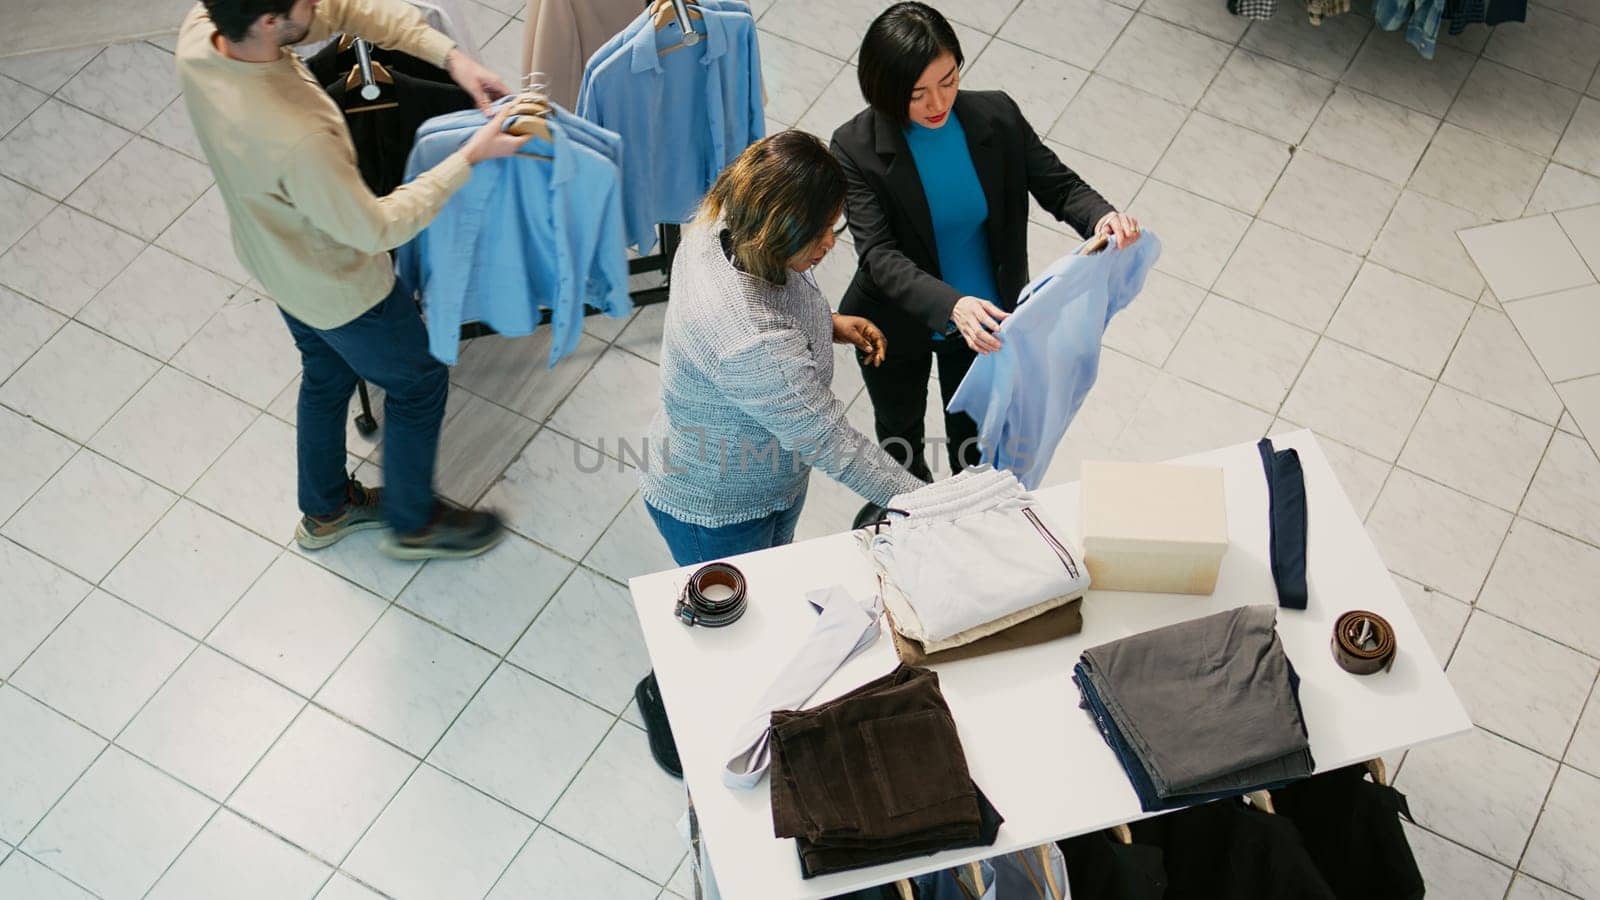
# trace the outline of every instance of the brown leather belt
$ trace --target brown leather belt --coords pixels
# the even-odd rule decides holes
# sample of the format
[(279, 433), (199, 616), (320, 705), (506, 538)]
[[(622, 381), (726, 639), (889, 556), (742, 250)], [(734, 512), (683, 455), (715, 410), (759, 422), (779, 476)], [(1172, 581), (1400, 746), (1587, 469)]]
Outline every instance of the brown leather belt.
[[(723, 627), (736, 621), (744, 614), (747, 604), (747, 583), (742, 573), (732, 565), (718, 562), (708, 564), (695, 571), (685, 586), (675, 607), (675, 615), (688, 626), (699, 625), (705, 627)], [(712, 599), (705, 595), (705, 589), (712, 586), (723, 586), (731, 589), (731, 594), (725, 598)]]
[(1362, 610), (1352, 610), (1341, 615), (1335, 623), (1331, 646), (1336, 663), (1347, 672), (1360, 675), (1367, 675), (1387, 670), (1392, 666), (1397, 650), (1393, 629), (1385, 619), (1374, 613)]

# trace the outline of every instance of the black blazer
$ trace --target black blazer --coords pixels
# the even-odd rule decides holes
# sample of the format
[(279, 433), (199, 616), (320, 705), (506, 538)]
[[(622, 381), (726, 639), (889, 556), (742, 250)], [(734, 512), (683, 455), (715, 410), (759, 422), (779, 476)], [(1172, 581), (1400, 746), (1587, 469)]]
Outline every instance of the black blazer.
[[(858, 258), (858, 269), (842, 300), (840, 312), (869, 318), (884, 331), (891, 356), (927, 351), (933, 332), (943, 330), (961, 293), (941, 280), (931, 215), (922, 183), (901, 127), (869, 107), (835, 130), (830, 148), (848, 175), (847, 217)], [(1086, 235), (1102, 217), (1115, 209), (1043, 144), (1016, 104), (1005, 92), (960, 90), (954, 103), (988, 207), (987, 233), (999, 305), (1009, 311), (1029, 278), (1027, 247), (1028, 193), (1046, 210)]]

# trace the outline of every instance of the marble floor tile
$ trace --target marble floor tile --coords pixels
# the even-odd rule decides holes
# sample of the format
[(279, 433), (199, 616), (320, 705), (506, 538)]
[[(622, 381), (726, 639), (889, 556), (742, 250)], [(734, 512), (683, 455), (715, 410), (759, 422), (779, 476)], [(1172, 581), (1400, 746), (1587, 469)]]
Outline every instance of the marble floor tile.
[(1554, 161), (1582, 170), (1591, 175), (1600, 175), (1600, 100), (1592, 96), (1587, 96), (1581, 99), (1577, 110), (1554, 154)]
[(1447, 121), (1475, 131), (1542, 157), (1547, 157), (1554, 151), (1578, 103), (1580, 94), (1485, 59), (1477, 64), (1447, 116)]
[(28, 857), (22, 852), (13, 853), (0, 864), (0, 892), (8, 896), (27, 897), (36, 900), (93, 900), (94, 896), (61, 876)]
[(1219, 294), (1303, 327), (1320, 332), (1325, 328), (1361, 264), (1359, 257), (1259, 219), (1252, 224), (1213, 288)]
[(1600, 270), (1600, 203), (1579, 208), (1571, 209), (1556, 214), (1556, 218), (1562, 229), (1593, 272)]
[(1512, 875), (1512, 869), (1449, 840), (1444, 839), (1424, 828), (1402, 822), (1406, 837), (1430, 895), (1458, 900), (1502, 900)]
[(836, 58), (768, 31), (762, 31), (759, 37), (765, 88), (767, 96), (766, 112), (768, 116), (786, 124), (794, 124), (844, 65), (842, 57)]
[[(550, 425), (562, 433), (591, 447), (604, 448), (618, 447), (623, 442), (638, 448), (649, 433), (650, 423), (661, 404), (659, 367), (615, 346), (605, 353), (550, 418)], [(619, 341), (627, 337), (625, 331)]]
[[(845, 65), (833, 78), (810, 105), (795, 127), (813, 134), (825, 141), (830, 140), (835, 129), (862, 110), (864, 102), (860, 91), (857, 68), (853, 65)], [(973, 59), (972, 50), (963, 48), (969, 62)], [(1048, 123), (1037, 123), (1041, 131), (1048, 127)]]
[(91, 591), (91, 585), (62, 568), (8, 540), (0, 539), (0, 592), (9, 599), (0, 609), (0, 675), (9, 676), (80, 602)]
[(1569, 412), (1563, 411), (1562, 416), (1557, 425), (1559, 431), (1579, 437), (1584, 437), (1583, 431), (1578, 426), (1575, 420)]
[(1534, 296), (1594, 284), (1595, 277), (1554, 216), (1542, 215), (1470, 229), (1458, 233), (1460, 240), (1498, 298), (1503, 301), (1515, 301)]
[[(610, 457), (605, 457), (548, 428), (538, 433), (488, 492), (480, 505), (502, 512), (510, 528), (573, 559), (582, 558), (609, 526), (637, 488), (637, 473)], [(641, 446), (636, 442), (631, 445), (637, 451)]]
[(1600, 356), (1592, 336), (1600, 333), (1600, 285), (1590, 285), (1505, 304), (1506, 311), (1552, 383), (1600, 373)]
[(1593, 838), (1600, 821), (1600, 778), (1564, 765), (1558, 774), (1527, 850), (1523, 865), (1529, 873), (1580, 896), (1592, 896), (1600, 892), (1600, 850)]
[(1469, 605), (1397, 574), (1394, 578), (1408, 607), (1422, 630), (1430, 648), (1442, 668), (1449, 662), (1455, 650), (1472, 609)]
[(269, 416), (261, 416), (256, 419), (188, 492), (189, 498), (280, 544), (289, 539), (300, 517), (297, 498), (296, 440), (294, 429)]
[(1461, 335), (1440, 378), (1441, 382), (1476, 396), (1548, 423), (1556, 421), (1561, 414), (1562, 401), (1550, 384), (1508, 317), (1502, 312), (1479, 306), (1473, 310), (1471, 318)]
[(1570, 414), (1576, 418), (1577, 423), (1588, 427), (1587, 433), (1580, 429), (1580, 433), (1600, 434), (1600, 375), (1565, 382), (1559, 386), (1558, 390)]
[(0, 178), (0, 253), (10, 247), (56, 207), (55, 201), (10, 179)]
[(173, 75), (173, 59), (171, 55), (143, 42), (112, 44), (106, 48), (60, 89), (58, 96), (65, 101), (133, 131), (143, 128), (179, 94), (179, 87)]
[(1290, 158), (1289, 145), (1197, 111), (1190, 117), (1174, 139), (1152, 175), (1163, 181), (1248, 213), (1256, 212), (1267, 197)]
[[(881, 10), (882, 4), (856, 2), (852, 0), (816, 0), (806, 3), (797, 3), (792, 0), (780, 0), (761, 18), (760, 27), (763, 32), (768, 32), (826, 54), (842, 59), (849, 57), (859, 46), (868, 26)], [(964, 48), (969, 63), (975, 58), (978, 48)], [(770, 68), (766, 63), (767, 45), (763, 34), (762, 47), (764, 68)]]
[(1510, 523), (1511, 515), (1489, 505), (1398, 468), (1390, 476), (1367, 519), (1367, 528), (1389, 568), (1422, 584), (1457, 598), (1475, 599)]
[[(1096, 73), (1089, 78), (1049, 132), (1051, 139), (1146, 174), (1155, 168), (1165, 150), (1183, 125), (1188, 113), (1183, 106), (1127, 86)], [(1116, 9), (1109, 4), (1100, 4), (1105, 8)]]
[(1475, 56), (1447, 46), (1438, 47), (1433, 60), (1423, 59), (1413, 46), (1391, 34), (1373, 30), (1343, 78), (1345, 84), (1439, 118), (1445, 114), (1474, 64)]
[[(674, 824), (686, 809), (682, 784), (662, 771), (650, 757), (644, 732), (631, 725), (619, 722), (609, 733), (546, 820), (550, 826), (659, 883), (669, 878), (682, 858), (685, 848)], [(624, 804), (631, 814), (622, 820), (605, 812)]]
[[(65, 206), (58, 206), (0, 257), (0, 282), (67, 315), (74, 315), (101, 289), (139, 255), (145, 245), (136, 238)], [(96, 247), (94, 254), (83, 254), (83, 247)]]
[(1378, 234), (1398, 196), (1398, 188), (1379, 178), (1309, 152), (1299, 152), (1287, 168), (1261, 211), (1261, 218), (1354, 253), (1365, 253)]
[(176, 497), (168, 491), (98, 455), (85, 450), (68, 461), (3, 528), (4, 535), (92, 581), (100, 580), (172, 505)]
[(1116, 443), (1114, 458), (1146, 462), (1156, 462), (1200, 451), (1204, 448), (1224, 446), (1258, 438), (1265, 434), (1271, 422), (1271, 415), (1205, 389), (1168, 373), (1160, 373)]
[(1128, 354), (1150, 365), (1163, 366), (1205, 298), (1207, 293), (1200, 288), (1159, 271), (1151, 271), (1147, 277), (1144, 289), (1136, 300), (1114, 317), (1104, 336), (1105, 346)]
[[(476, 55), (483, 64), (496, 73), (509, 85), (518, 83), (521, 67), (521, 53), (524, 40), (524, 30), (514, 18), (491, 36), (485, 38)], [(509, 0), (493, 0), (488, 6), (520, 7), (524, 5)]]
[(513, 900), (517, 898), (535, 898), (539, 900), (590, 895), (627, 900), (653, 900), (661, 890), (656, 885), (546, 826), (535, 833), (488, 896), (488, 900)]
[(1600, 580), (1600, 549), (1549, 529), (1521, 517), (1515, 521), (1478, 600), (1479, 608), (1595, 656), (1600, 653), (1600, 621), (1596, 621), (1598, 604), (1590, 588)]
[(53, 868), (100, 895), (110, 897), (142, 897), (216, 809), (214, 803), (114, 746), (105, 752), (25, 841), (22, 849), (34, 856), (45, 855)]
[(1482, 612), (1474, 612), (1446, 672), (1476, 725), (1553, 757), (1562, 756), (1573, 733), (1600, 666), (1600, 662), (1518, 626)]
[(443, 426), (436, 465), (435, 488), (440, 495), (465, 506), (473, 505), (534, 436), (539, 427), (529, 420), (465, 391), (454, 391), (449, 398), (455, 408), (449, 414)]
[(194, 648), (194, 642), (164, 624), (98, 589), (73, 611), (20, 668), (11, 683), (64, 714), (108, 737), (116, 735)]
[(574, 568), (571, 562), (519, 536), (509, 535), (489, 553), (467, 560), (426, 564), (396, 601), (427, 620), (440, 625), (498, 655), (508, 651)]
[(1575, 208), (1600, 203), (1600, 178), (1552, 161), (1546, 169), (1525, 213), (1530, 215)]
[(1321, 110), (1302, 147), (1330, 159), (1338, 160), (1397, 184), (1405, 184), (1438, 126), (1439, 119), (1346, 86), (1340, 86)]
[(384, 603), (375, 596), (294, 555), (285, 555), (276, 560), (207, 638), (209, 644), (305, 696), (311, 696), (323, 684), (383, 613)]
[(0, 839), (18, 844), (106, 747), (106, 741), (11, 686), (0, 686), (0, 720), (7, 724), (0, 732)]
[(203, 645), (190, 656), (117, 738), (119, 745), (219, 801), (227, 797), (306, 704), (302, 698)]
[(268, 406), (300, 370), (300, 357), (276, 304), (247, 289), (235, 295), (171, 359), (173, 365), (259, 408)]
[(1600, 772), (1600, 693), (1591, 691), (1587, 706), (1574, 735), (1567, 749), (1564, 761), (1567, 765), (1577, 767), (1593, 775)]
[(1183, 0), (1146, 0), (1140, 8), (1141, 12), (1206, 35), (1228, 44), (1234, 44), (1239, 40), (1252, 20), (1229, 13), (1225, 6), (1216, 4), (1196, 4)]
[(1592, 13), (1588, 22), (1555, 11), (1540, 9), (1541, 15), (1530, 16), (1516, 27), (1496, 28), (1484, 51), (1485, 57), (1574, 90), (1583, 92), (1600, 61), (1600, 27)]
[(326, 860), (342, 860), (418, 765), (412, 757), (311, 704), (307, 706), (229, 800), (228, 806)]
[(1206, 298), (1165, 366), (1166, 370), (1268, 412), (1276, 412), (1318, 340), (1315, 334), (1214, 294)]
[[(464, 0), (461, 7), (469, 42), (474, 45), (474, 49), (480, 48), (512, 21), (508, 13), (500, 10), (489, 4)], [(522, 15), (527, 11), (525, 4), (516, 10), (517, 14)], [(519, 19), (514, 26), (518, 32), (522, 32), (522, 23)]]
[(1366, 35), (1372, 28), (1372, 21), (1365, 16), (1345, 15), (1331, 17), (1318, 26), (1310, 26), (1302, 10), (1284, 5), (1271, 19), (1253, 21), (1241, 42), (1242, 47), (1265, 56), (1311, 71), (1325, 78), (1340, 79), (1360, 49)]
[(26, 503), (76, 451), (76, 444), (28, 418), (0, 406), (0, 520), (8, 518)]
[(1484, 290), (1484, 281), (1456, 236), (1457, 231), (1488, 221), (1488, 216), (1463, 209), (1410, 190), (1404, 190), (1369, 255), (1370, 260), (1469, 299), (1476, 299)]
[(1556, 433), (1537, 472), (1519, 514), (1600, 547), (1600, 463), (1591, 447), (1582, 439), (1563, 433)]
[(665, 543), (647, 512), (643, 498), (636, 493), (584, 559), (584, 565), (622, 583), (633, 577), (676, 567)]
[(428, 765), (419, 768), (354, 849), (343, 866), (352, 873), (398, 899), (455, 896), (479, 897), (486, 894), (532, 833), (538, 823), (494, 801)]
[[(1359, 517), (1364, 519), (1376, 500), (1393, 467), (1389, 463), (1324, 436), (1318, 435), (1320, 445), (1347, 496)], [(1280, 417), (1273, 426), (1272, 433), (1297, 430), (1302, 426), (1290, 424)]]
[(1323, 340), (1318, 344), (1284, 404), (1281, 415), (1380, 458), (1388, 460), (1396, 459), (1424, 403), (1432, 384), (1427, 379), (1337, 342)]
[(494, 669), (495, 656), (402, 610), (390, 607), (315, 696), (320, 705), (419, 757), (426, 755)]
[(36, 90), (12, 79), (0, 75), (0, 134), (8, 132), (47, 100), (49, 95)]
[(207, 166), (143, 137), (136, 136), (66, 198), (67, 203), (104, 221), (147, 240), (154, 240), (213, 183)]
[(1545, 884), (1525, 874), (1519, 873), (1513, 881), (1511, 889), (1506, 896), (1506, 900), (1571, 900), (1574, 896)]
[(5, 57), (0, 60), (0, 73), (45, 93), (52, 93), (59, 89), (100, 52), (101, 48), (97, 46)]
[(144, 136), (202, 163), (206, 162), (204, 151), (195, 132), (184, 101), (180, 97), (173, 101), (140, 132)]
[(238, 260), (232, 244), (230, 223), (218, 189), (214, 186), (209, 189), (160, 235), (155, 244), (213, 271), (232, 281), (242, 284), (251, 281), (252, 276)]
[(1438, 377), (1476, 305), (1470, 301), (1371, 263), (1364, 264), (1327, 328), (1327, 336), (1431, 378)]
[(168, 900), (212, 896), (227, 896), (244, 900), (269, 900), (288, 897), (308, 897), (321, 886), (332, 872), (331, 868), (224, 808), (217, 813), (148, 894), (149, 900)]
[(316, 895), (316, 900), (383, 900), (383, 896), (341, 871), (336, 873), (323, 890)]
[(1048, 130), (1089, 77), (1089, 71), (1004, 40), (994, 40), (987, 45), (982, 54), (962, 75), (961, 86), (974, 90), (1006, 90), (1019, 106), (1026, 120), (1038, 131)]
[(1215, 281), (1251, 221), (1246, 215), (1189, 192), (1153, 179), (1147, 182), (1128, 211), (1163, 236), (1163, 254), (1156, 264), (1157, 269), (1199, 286), (1208, 286)]
[[(639, 310), (616, 339), (614, 346), (659, 366), (660, 361), (666, 314), (666, 304), (657, 304)], [(846, 254), (830, 254), (828, 258), (847, 258), (848, 250)], [(824, 296), (837, 297), (843, 294), (829, 294), (825, 292)], [(850, 256), (852, 277), (854, 261)]]
[(0, 387), (0, 402), (76, 440), (87, 441), (159, 368), (157, 361), (74, 322), (65, 325)]
[(1199, 33), (1145, 14), (1136, 14), (1095, 69), (1110, 77), (1190, 107), (1198, 103), (1210, 82), (1222, 67), (1230, 51), (1229, 45)]
[(258, 411), (177, 370), (164, 366), (89, 440), (89, 447), (178, 493), (186, 491), (259, 415)]
[(544, 818), (612, 726), (615, 717), (515, 667), (503, 665), (497, 669), (428, 757), (430, 763), (530, 816)]
[[(1106, 200), (1119, 209), (1127, 208), (1146, 180), (1145, 176), (1121, 164), (1107, 161), (1047, 139), (1046, 144), (1066, 165), (1077, 173)], [(1070, 227), (1043, 210), (1030, 195), (1033, 221), (1065, 233)], [(854, 274), (855, 258), (853, 252), (845, 258), (850, 260), (849, 276)]]
[(153, 245), (147, 248), (76, 315), (79, 321), (160, 359), (170, 359), (239, 289), (237, 285)]
[[(1496, 219), (1514, 219), (1520, 215), (1543, 173), (1546, 161), (1528, 152), (1466, 130), (1447, 122), (1439, 129), (1410, 182), (1411, 189)], [(1477, 177), (1463, 178), (1462, 172), (1475, 172)]]
[(547, 605), (506, 658), (510, 662), (609, 711), (619, 713), (629, 701), (637, 681), (650, 671), (650, 661), (627, 588), (580, 567)]
[[(0, 173), (56, 199), (64, 199), (129, 140), (132, 134), (52, 97), (41, 105), (0, 140)], [(94, 134), (94, 140), (83, 140), (78, 136)]]
[(0, 321), (6, 322), (6, 329), (0, 335), (0, 381), (4, 381), (53, 336), (66, 321), (64, 317), (29, 299), (0, 286)]
[[(546, 368), (541, 361), (546, 358), (550, 344), (550, 329), (538, 329), (528, 337), (512, 338), (488, 336), (468, 342), (450, 376), (453, 383), (537, 422), (543, 422), (588, 372), (606, 349), (606, 344), (586, 334), (580, 338), (580, 346), (553, 369)], [(602, 317), (590, 317), (590, 323)]]
[[(1133, 16), (1133, 12), (1123, 6), (1091, 0), (1022, 0), (998, 32), (998, 37), (1086, 69), (1096, 68)], [(1073, 22), (1073, 28), (1063, 29), (1057, 24), (1064, 21)]]
[(1407, 795), (1416, 820), (1437, 833), (1510, 866), (1519, 859), (1557, 769), (1557, 763), (1479, 728), (1466, 735), (1411, 749), (1394, 785)]

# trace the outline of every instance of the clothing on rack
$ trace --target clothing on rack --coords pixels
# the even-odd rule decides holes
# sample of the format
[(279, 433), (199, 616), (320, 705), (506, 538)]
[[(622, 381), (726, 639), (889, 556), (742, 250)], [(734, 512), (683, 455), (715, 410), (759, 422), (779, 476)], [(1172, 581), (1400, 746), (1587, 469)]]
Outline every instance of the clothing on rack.
[(1385, 31), (1394, 31), (1406, 26), (1406, 40), (1426, 59), (1431, 60), (1434, 56), (1438, 33), (1447, 0), (1376, 0), (1372, 11), (1376, 24)]
[(1155, 232), (1146, 230), (1138, 241), (1121, 250), (1110, 246), (1091, 255), (1070, 254), (1055, 261), (1020, 293), (1014, 313), (1001, 324), (1002, 349), (977, 357), (950, 402), (949, 412), (967, 412), (977, 424), (984, 463), (1013, 471), (1024, 486), (1035, 489), (1043, 480), (1057, 447), (1097, 377), (1103, 334), (1112, 317), (1139, 295), (1147, 275), (1161, 254), (1161, 243)]
[(1269, 493), (1268, 515), (1269, 525), (1269, 558), (1280, 607), (1301, 610), (1306, 608), (1308, 600), (1306, 576), (1307, 560), (1307, 503), (1302, 469), (1297, 451), (1293, 448), (1277, 451), (1268, 437), (1258, 441), (1258, 450), (1262, 460)]
[(1493, 26), (1509, 22), (1526, 22), (1527, 0), (1447, 0), (1444, 16), (1450, 23), (1448, 31), (1452, 35), (1460, 35), (1469, 24), (1478, 23)]
[[(1294, 821), (1247, 806), (1240, 799), (1228, 799), (1133, 823), (1129, 826), (1135, 843), (1160, 847), (1167, 884), (1163, 900), (1336, 900), (1307, 852)], [(1351, 861), (1358, 873), (1361, 862)]]
[(1159, 847), (1115, 841), (1106, 830), (1090, 833), (1058, 842), (1065, 860), (1072, 897), (1076, 900), (1164, 900), (1167, 880), (1163, 853)]
[(1246, 606), (1135, 635), (1085, 650), (1073, 672), (1083, 704), (1126, 771), (1145, 811), (1162, 810), (1288, 783), (1308, 775), (1315, 769), (1298, 695), (1298, 679), (1275, 631), (1276, 607)]
[(1276, 814), (1295, 823), (1308, 853), (1338, 900), (1422, 900), (1425, 886), (1399, 817), (1412, 818), (1405, 796), (1393, 788), (1367, 780), (1365, 766), (1355, 765), (1328, 772), (1271, 792)]
[(528, 0), (524, 21), (524, 37), (520, 71), (541, 73), (545, 94), (554, 102), (571, 107), (576, 105), (586, 61), (601, 47), (621, 32), (639, 16), (641, 0)]
[[(578, 347), (586, 303), (618, 318), (632, 311), (622, 234), (621, 207), (616, 165), (561, 125), (558, 117), (546, 119), (550, 140), (534, 137), (514, 156), (486, 161), (474, 167), (469, 181), (421, 234), (400, 249), (395, 260), (402, 278), (422, 295), (432, 354), (446, 364), (456, 361), (461, 323), (481, 321), (505, 336), (526, 335), (541, 323), (541, 309), (549, 309), (552, 332), (550, 367)], [(428, 168), (437, 159), (455, 152), (481, 125), (482, 115), (471, 111), (458, 115), (475, 119), (454, 127), (424, 124), (407, 165), (407, 179)]]
[(775, 837), (796, 839), (804, 878), (964, 847), (992, 845), (1003, 819), (971, 780), (957, 730), (933, 671), (903, 666), (813, 710), (772, 713), (772, 764), (771, 797)]
[(755, 22), (747, 10), (714, 8), (704, 3), (699, 8), (705, 34), (695, 45), (681, 46), (683, 36), (676, 22), (658, 30), (647, 11), (625, 32), (629, 36), (591, 58), (585, 69), (576, 113), (620, 135), (626, 145), (650, 150), (628, 154), (621, 169), (628, 242), (644, 254), (654, 248), (656, 224), (690, 222), (703, 196), (726, 165), (766, 133)]
[[(326, 86), (345, 78), (356, 64), (357, 57), (353, 46), (340, 50), (339, 41), (335, 40), (327, 43), (315, 53), (303, 58), (302, 62), (319, 85)], [(370, 51), (372, 60), (382, 64), (393, 73), (403, 73), (412, 77), (442, 84), (455, 85), (447, 71), (439, 66), (402, 51), (373, 46)]]
[(406, 181), (406, 165), (419, 127), (430, 118), (447, 113), (475, 109), (472, 97), (455, 84), (443, 84), (392, 70), (393, 84), (384, 85), (383, 102), (397, 104), (391, 108), (360, 110), (362, 106), (373, 105), (359, 96), (359, 83), (352, 88), (346, 79), (338, 77), (325, 87), (344, 113), (356, 151), (356, 157), (363, 179), (375, 195), (387, 195)]

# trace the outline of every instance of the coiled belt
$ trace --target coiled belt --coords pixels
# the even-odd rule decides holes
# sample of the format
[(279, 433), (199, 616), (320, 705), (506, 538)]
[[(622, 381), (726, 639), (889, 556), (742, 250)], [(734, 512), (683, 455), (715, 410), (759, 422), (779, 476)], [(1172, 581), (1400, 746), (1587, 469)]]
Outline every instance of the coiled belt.
[[(747, 585), (745, 577), (737, 568), (726, 563), (710, 563), (695, 571), (681, 593), (675, 608), (675, 615), (688, 626), (699, 625), (705, 627), (723, 627), (736, 621), (744, 614), (747, 604)], [(721, 586), (731, 589), (731, 594), (725, 598), (713, 599), (706, 596), (706, 588)]]
[(1353, 674), (1366, 675), (1390, 669), (1397, 651), (1393, 629), (1385, 619), (1374, 613), (1362, 610), (1352, 610), (1341, 615), (1335, 623), (1331, 646), (1336, 661), (1341, 668)]

